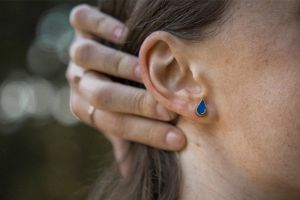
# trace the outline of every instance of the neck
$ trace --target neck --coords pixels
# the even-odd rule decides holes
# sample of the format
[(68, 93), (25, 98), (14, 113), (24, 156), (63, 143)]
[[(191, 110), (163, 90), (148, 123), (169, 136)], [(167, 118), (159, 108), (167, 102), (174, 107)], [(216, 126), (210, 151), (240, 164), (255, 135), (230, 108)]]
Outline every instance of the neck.
[(182, 195), (181, 199), (186, 200), (241, 200), (239, 199), (248, 200), (261, 200), (270, 199), (274, 200), (299, 199), (298, 194), (293, 195), (293, 194), (277, 190), (273, 190), (270, 186), (259, 185), (249, 178), (245, 172), (239, 167), (230, 162), (230, 155), (226, 155), (226, 151), (222, 146), (222, 140), (217, 140), (218, 134), (209, 132), (212, 130), (200, 130), (195, 128), (190, 121), (182, 119), (178, 122), (177, 126), (186, 133), (188, 144), (185, 150), (179, 153), (179, 159), (182, 167), (183, 175)]

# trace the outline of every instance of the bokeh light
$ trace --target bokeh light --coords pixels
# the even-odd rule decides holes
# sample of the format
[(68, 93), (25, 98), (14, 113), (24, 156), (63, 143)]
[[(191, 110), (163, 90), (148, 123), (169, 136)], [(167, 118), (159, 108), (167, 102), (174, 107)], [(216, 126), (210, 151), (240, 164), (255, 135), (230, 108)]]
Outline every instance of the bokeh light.
[(45, 13), (44, 17), (42, 17), (38, 25), (37, 30), (37, 36), (41, 41), (42, 46), (46, 48), (50, 51), (55, 51), (62, 35), (63, 35), (71, 30), (71, 27), (69, 23), (69, 13), (71, 9), (71, 7), (66, 5), (60, 5), (51, 9)]
[(61, 124), (65, 126), (71, 126), (76, 124), (80, 122), (73, 116), (70, 110), (69, 104), (70, 98), (70, 90), (69, 86), (65, 85), (60, 88), (55, 90), (55, 86), (50, 82), (44, 79), (38, 78), (29, 78), (31, 79), (19, 80), (7, 81), (2, 87), (0, 91), (0, 104), (2, 123), (10, 124), (11, 123), (20, 123), (29, 118), (31, 118), (39, 121), (48, 120), (51, 116)]
[(53, 102), (54, 94), (54, 86), (49, 81), (39, 78), (35, 78), (37, 79), (32, 79), (28, 80), (28, 86), (29, 84), (32, 92), (31, 103), (29, 106), (28, 111), (28, 112), (32, 117), (38, 120), (48, 119), (51, 115), (51, 107)]
[[(40, 200), (57, 200), (68, 199), (77, 200), (86, 199), (88, 191), (88, 186), (92, 184), (99, 174), (99, 170), (104, 167), (98, 162), (103, 160), (103, 152), (108, 152), (111, 147), (97, 131), (80, 123), (71, 113), (69, 104), (70, 96), (70, 89), (65, 77), (65, 73), (69, 60), (68, 49), (74, 35), (69, 22), (69, 15), (72, 8), (82, 2), (81, 0), (72, 0), (68, 1), (54, 0), (30, 1), (14, 0), (8, 1), (0, 1), (1, 12), (0, 17), (2, 24), (0, 34), (0, 50), (1, 54), (0, 65), (0, 161), (1, 165), (0, 176), (0, 200), (7, 200)], [(96, 1), (85, 0), (87, 4), (96, 5)]]
[(32, 44), (29, 49), (27, 56), (28, 62), (28, 66), (30, 70), (33, 74), (38, 75), (43, 77), (47, 77), (54, 74), (55, 73), (62, 67), (58, 57), (56, 53), (52, 51), (47, 51), (47, 49), (43, 48), (42, 43), (41, 45), (41, 40), (37, 39), (32, 43)]
[(40, 19), (37, 26), (36, 36), (28, 49), (27, 56), (27, 66), (30, 72), (29, 76), (18, 76), (12, 79), (3, 82), (0, 92), (0, 117), (2, 120), (1, 124), (17, 124), (19, 126), (28, 119), (34, 120), (38, 123), (44, 123), (52, 119), (65, 126), (72, 126), (78, 124), (79, 122), (70, 111), (69, 102), (70, 89), (65, 80), (63, 84), (57, 77), (56, 74), (60, 75), (65, 73), (66, 67), (69, 61), (69, 47), (74, 36), (74, 32), (69, 23), (69, 16), (72, 6), (68, 5), (59, 5), (45, 12)]
[(3, 116), (3, 118), (7, 123), (20, 121), (21, 120), (25, 118), (29, 107), (28, 106), (31, 102), (31, 97), (33, 92), (27, 83), (23, 81), (11, 81), (13, 82), (8, 82), (3, 85), (1, 89), (0, 96), (0, 104)]
[(27, 57), (28, 62), (28, 66), (31, 72), (35, 74), (40, 76), (47, 77), (52, 75), (59, 71), (62, 67), (68, 63), (69, 59), (68, 52), (69, 46), (73, 38), (74, 33), (69, 23), (69, 15), (71, 8), (70, 6), (60, 5), (46, 12), (44, 16), (40, 20), (37, 28), (37, 32), (36, 37), (29, 49)]

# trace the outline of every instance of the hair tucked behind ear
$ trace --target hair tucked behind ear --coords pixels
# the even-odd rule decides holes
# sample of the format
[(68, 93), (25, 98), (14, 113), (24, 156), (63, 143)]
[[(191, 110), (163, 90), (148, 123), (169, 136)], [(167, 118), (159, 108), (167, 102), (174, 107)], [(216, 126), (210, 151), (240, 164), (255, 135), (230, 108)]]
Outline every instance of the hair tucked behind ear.
[[(198, 41), (213, 34), (208, 27), (211, 23), (219, 21), (227, 4), (227, 0), (100, 0), (100, 7), (101, 10), (125, 23), (129, 29), (128, 37), (126, 41), (122, 46), (118, 47), (108, 42), (102, 41), (111, 46), (137, 56), (143, 41), (152, 33), (159, 30), (168, 32), (182, 39)], [(132, 143), (127, 155), (126, 159), (130, 159), (130, 172), (128, 176), (123, 178), (119, 175), (114, 178), (110, 177), (118, 172), (109, 173), (106, 177), (102, 177), (93, 189), (88, 200), (103, 200), (107, 199), (112, 200), (176, 200), (180, 198), (181, 178), (181, 171), (175, 153), (156, 149), (140, 144)], [(143, 87), (143, 85), (119, 79), (114, 80), (139, 87)]]

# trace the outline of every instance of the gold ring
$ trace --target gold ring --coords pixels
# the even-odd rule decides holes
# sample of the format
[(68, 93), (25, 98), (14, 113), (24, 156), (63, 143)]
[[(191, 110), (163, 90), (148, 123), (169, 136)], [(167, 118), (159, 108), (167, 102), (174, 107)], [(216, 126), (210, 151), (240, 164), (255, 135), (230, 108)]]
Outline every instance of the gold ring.
[(94, 126), (95, 124), (94, 120), (94, 116), (96, 109), (94, 106), (90, 106), (88, 110), (88, 112), (90, 124)]

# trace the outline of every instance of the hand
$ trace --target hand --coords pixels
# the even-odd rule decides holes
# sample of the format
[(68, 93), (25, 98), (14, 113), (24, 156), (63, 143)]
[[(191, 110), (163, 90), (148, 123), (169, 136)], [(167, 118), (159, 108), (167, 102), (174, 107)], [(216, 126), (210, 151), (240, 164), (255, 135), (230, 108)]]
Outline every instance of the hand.
[(94, 116), (95, 127), (104, 134), (112, 142), (117, 159), (120, 160), (125, 152), (129, 141), (146, 144), (161, 149), (174, 151), (182, 149), (185, 145), (185, 137), (181, 131), (167, 122), (177, 117), (176, 114), (171, 112), (166, 109), (153, 98), (147, 90), (137, 88), (114, 82), (110, 79), (110, 75), (131, 80), (142, 83), (138, 65), (138, 58), (110, 48), (95, 41), (100, 38), (116, 43), (120, 43), (126, 39), (127, 30), (122, 23), (111, 17), (102, 13), (95, 8), (85, 5), (80, 5), (73, 9), (70, 18), (71, 23), (75, 30), (76, 36), (70, 50), (71, 61), (67, 71), (67, 77), (72, 89), (71, 104), (74, 114), (84, 122), (88, 124), (90, 123), (88, 112), (89, 106), (93, 106), (97, 109)]

